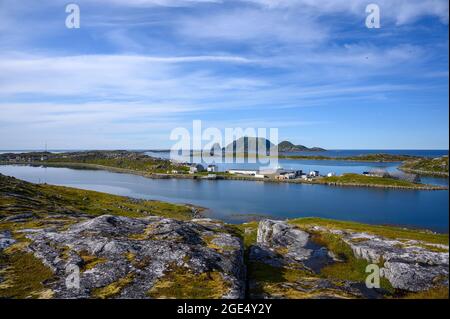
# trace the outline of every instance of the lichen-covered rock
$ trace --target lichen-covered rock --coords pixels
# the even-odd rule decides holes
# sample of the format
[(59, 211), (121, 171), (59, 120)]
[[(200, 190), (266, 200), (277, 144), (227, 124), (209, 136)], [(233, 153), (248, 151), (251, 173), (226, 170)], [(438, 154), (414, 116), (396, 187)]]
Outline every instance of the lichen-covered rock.
[[(56, 298), (88, 298), (93, 297), (108, 298), (144, 298), (175, 297), (183, 296), (183, 288), (190, 289), (190, 292), (204, 298), (240, 298), (244, 297), (245, 279), (242, 241), (230, 234), (222, 224), (207, 220), (198, 220), (189, 222), (157, 217), (150, 217), (141, 219), (104, 215), (75, 225), (63, 232), (43, 230), (26, 234), (31, 241), (28, 249), (55, 272), (55, 280), (49, 284)], [(74, 267), (79, 270), (79, 289), (67, 284), (68, 277), (72, 280)]]
[(310, 236), (307, 232), (298, 229), (284, 221), (264, 220), (259, 223), (257, 235), (257, 245), (253, 246), (250, 251), (250, 259), (263, 261), (268, 264), (277, 265), (288, 265), (294, 263), (301, 263), (304, 267), (316, 272), (322, 267), (334, 261), (327, 249), (312, 242)]
[(381, 276), (386, 277), (394, 288), (415, 292), (427, 290), (438, 285), (448, 285), (448, 279), (449, 259), (448, 246), (441, 245), (434, 247), (444, 251), (433, 251), (433, 247), (428, 244), (417, 241), (404, 241), (388, 239), (364, 233), (347, 232), (342, 235), (344, 240), (351, 248), (356, 256), (373, 263), (384, 263), (381, 269)]
[[(256, 297), (271, 298), (362, 298), (380, 298), (388, 291), (367, 288), (365, 284), (366, 274), (366, 266), (356, 260), (365, 260), (368, 264), (373, 263), (380, 267), (380, 276), (388, 280), (388, 289), (398, 289), (409, 292), (419, 292), (448, 285), (448, 275), (449, 259), (448, 246), (440, 244), (432, 244), (416, 240), (390, 239), (367, 233), (316, 226), (299, 229), (285, 221), (262, 220), (258, 226), (257, 243), (250, 248), (249, 257), (250, 263), (256, 264), (256, 278), (251, 278), (250, 287), (258, 287)], [(318, 244), (324, 237), (328, 247), (340, 247), (341, 253), (337, 254)], [(353, 281), (343, 273), (344, 269), (349, 272), (358, 271), (349, 277), (358, 279)], [(275, 282), (266, 281), (263, 277), (276, 278)], [(324, 279), (321, 269), (329, 269)], [(345, 251), (344, 259), (339, 255)], [(330, 266), (334, 267), (330, 275)], [(318, 242), (312, 238), (319, 238)], [(349, 259), (353, 266), (349, 264)]]
[(284, 246), (293, 246), (304, 247), (307, 243), (309, 238), (309, 234), (305, 232), (295, 228), (285, 222), (281, 221), (268, 220), (264, 220), (259, 223), (257, 237), (257, 243), (262, 244)]
[(319, 275), (322, 268), (337, 261), (333, 254), (326, 248), (313, 242), (310, 234), (291, 225), (284, 221), (262, 220), (258, 226), (256, 244), (250, 247), (249, 256), (249, 295), (253, 298), (292, 298), (296, 299), (311, 298), (317, 299), (326, 298), (378, 298), (377, 292), (368, 289), (360, 283), (343, 280), (330, 280)]
[(444, 285), (448, 286), (448, 267), (432, 267), (428, 268), (421, 265), (402, 262), (390, 261), (386, 261), (381, 271), (381, 275), (389, 280), (393, 287), (413, 292), (424, 291), (429, 289), (437, 285)]

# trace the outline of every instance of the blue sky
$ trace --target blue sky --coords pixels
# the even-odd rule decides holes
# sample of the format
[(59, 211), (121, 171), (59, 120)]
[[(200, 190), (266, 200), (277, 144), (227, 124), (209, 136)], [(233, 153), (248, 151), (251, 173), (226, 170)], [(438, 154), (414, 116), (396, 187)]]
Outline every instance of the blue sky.
[[(171, 146), (170, 131), (177, 127), (191, 128), (193, 120), (203, 120), (203, 127), (275, 127), (279, 129), (280, 140), (287, 139), (299, 144), (335, 149), (448, 149), (448, 80), (448, 0), (387, 0), (373, 1), (351, 0), (82, 0), (74, 1), (81, 9), (81, 29), (69, 29), (65, 27), (67, 1), (0, 0), (0, 149), (40, 149), (46, 142), (51, 149), (167, 148)], [(381, 29), (367, 29), (365, 8), (368, 3), (377, 3), (381, 10)]]

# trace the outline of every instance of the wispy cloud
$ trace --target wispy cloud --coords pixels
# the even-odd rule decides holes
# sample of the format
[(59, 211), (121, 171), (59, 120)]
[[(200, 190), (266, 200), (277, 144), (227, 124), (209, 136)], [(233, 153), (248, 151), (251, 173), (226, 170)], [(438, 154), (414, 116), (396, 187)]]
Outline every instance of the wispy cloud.
[(28, 146), (53, 138), (58, 147), (73, 147), (77, 142), (88, 147), (95, 145), (106, 147), (147, 145), (147, 141), (163, 144), (171, 127), (189, 124), (192, 119), (202, 119), (215, 125), (274, 125), (294, 132), (299, 126), (317, 138), (321, 133), (315, 127), (339, 125), (353, 125), (359, 121), (358, 112), (362, 108), (368, 117), (376, 117), (378, 113), (388, 114), (402, 124), (409, 115), (411, 122), (428, 118), (430, 125), (448, 130), (448, 123), (427, 110), (428, 105), (446, 113), (448, 98), (448, 0), (379, 0), (382, 17), (382, 29), (369, 31), (364, 24), (367, 1), (359, 0), (90, 0), (75, 1), (81, 6), (82, 29), (69, 31), (64, 25), (66, 0), (23, 1), (3, 0), (0, 5), (0, 135), (15, 138), (0, 141), (0, 148)]

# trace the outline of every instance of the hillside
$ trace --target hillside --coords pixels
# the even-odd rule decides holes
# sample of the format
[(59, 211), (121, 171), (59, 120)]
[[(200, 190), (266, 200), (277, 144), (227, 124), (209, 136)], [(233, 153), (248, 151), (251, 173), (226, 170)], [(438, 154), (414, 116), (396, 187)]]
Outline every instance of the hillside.
[[(223, 149), (225, 152), (246, 153), (256, 153), (260, 147), (265, 145), (266, 149), (277, 146), (270, 141), (264, 138), (246, 137), (242, 137), (229, 144)], [(294, 152), (305, 151), (312, 152), (325, 151), (324, 149), (317, 147), (308, 148), (308, 147), (301, 145), (295, 145), (288, 141), (284, 141), (278, 144), (278, 152)]]
[(409, 160), (404, 162), (400, 168), (402, 170), (406, 172), (424, 175), (445, 176), (449, 177), (449, 161), (448, 156), (444, 156), (437, 158), (425, 158), (415, 159)]
[(260, 149), (265, 150), (268, 155), (269, 150), (275, 146), (272, 142), (264, 138), (246, 137), (242, 137), (229, 144), (223, 150), (228, 153), (258, 153)]
[(284, 141), (278, 144), (278, 151), (281, 152), (298, 152), (302, 151), (311, 152), (316, 152), (325, 151), (325, 149), (317, 147), (308, 148), (308, 147), (301, 145), (295, 145), (292, 143), (288, 141)]

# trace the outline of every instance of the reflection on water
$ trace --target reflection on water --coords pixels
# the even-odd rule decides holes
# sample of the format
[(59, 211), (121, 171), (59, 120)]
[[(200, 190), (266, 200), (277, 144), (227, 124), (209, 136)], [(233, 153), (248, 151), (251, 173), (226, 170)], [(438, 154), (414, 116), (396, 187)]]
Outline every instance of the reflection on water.
[(209, 216), (231, 222), (242, 222), (242, 215), (260, 214), (276, 218), (290, 218), (312, 216), (379, 224), (392, 224), (433, 229), (437, 231), (448, 231), (448, 191), (431, 191), (397, 190), (370, 188), (333, 187), (320, 185), (278, 184), (259, 182), (231, 181), (205, 181), (173, 179), (165, 180), (144, 178), (140, 176), (107, 172), (98, 170), (78, 170), (63, 168), (50, 168), (23, 166), (0, 166), (0, 173), (29, 181), (68, 186), (139, 198), (160, 200), (181, 203), (190, 203), (211, 209)]

